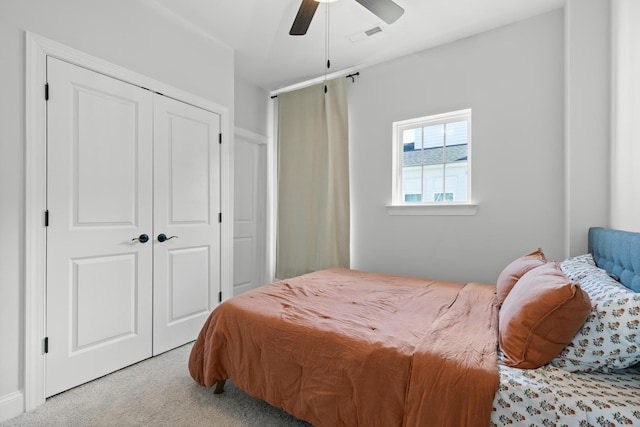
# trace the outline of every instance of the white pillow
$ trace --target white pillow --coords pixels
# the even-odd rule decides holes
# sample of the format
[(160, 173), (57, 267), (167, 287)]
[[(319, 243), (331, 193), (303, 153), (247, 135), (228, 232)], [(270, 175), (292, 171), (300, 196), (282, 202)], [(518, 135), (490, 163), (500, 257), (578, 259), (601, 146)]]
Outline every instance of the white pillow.
[(591, 312), (583, 326), (568, 346), (552, 361), (552, 365), (571, 371), (607, 371), (626, 368), (640, 362), (640, 295), (625, 287), (609, 276), (606, 271), (596, 267), (592, 257), (588, 254), (563, 261), (560, 265), (564, 274), (581, 285), (582, 289), (588, 293), (592, 304)]

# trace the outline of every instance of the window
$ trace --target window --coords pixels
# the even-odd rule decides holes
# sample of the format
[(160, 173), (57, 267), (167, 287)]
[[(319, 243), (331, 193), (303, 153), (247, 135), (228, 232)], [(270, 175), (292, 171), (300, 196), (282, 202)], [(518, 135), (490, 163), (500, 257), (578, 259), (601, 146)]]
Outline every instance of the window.
[(394, 149), (394, 168), (393, 202), (394, 206), (439, 205), (471, 204), (470, 186), (471, 109), (452, 112), (393, 123)]
[(453, 193), (434, 193), (434, 202), (441, 202), (443, 201), (452, 202), (454, 201), (454, 197)]

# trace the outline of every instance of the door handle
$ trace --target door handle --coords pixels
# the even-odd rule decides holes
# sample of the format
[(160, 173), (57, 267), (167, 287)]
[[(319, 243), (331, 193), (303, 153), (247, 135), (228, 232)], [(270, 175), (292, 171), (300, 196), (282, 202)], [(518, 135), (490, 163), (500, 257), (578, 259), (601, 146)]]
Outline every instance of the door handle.
[(157, 236), (158, 241), (162, 243), (163, 242), (169, 240), (173, 238), (178, 238), (178, 236), (172, 236), (168, 237), (164, 234), (162, 233)]
[(147, 243), (145, 242), (149, 241), (149, 236), (146, 234), (141, 234), (139, 237), (135, 238), (132, 239), (132, 241), (138, 240), (141, 243)]

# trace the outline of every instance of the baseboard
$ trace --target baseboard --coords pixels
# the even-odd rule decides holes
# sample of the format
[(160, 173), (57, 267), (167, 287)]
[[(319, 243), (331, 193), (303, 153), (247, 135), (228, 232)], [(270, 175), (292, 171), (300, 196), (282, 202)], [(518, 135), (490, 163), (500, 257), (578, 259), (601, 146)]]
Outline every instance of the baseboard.
[(4, 422), (21, 414), (24, 412), (24, 391), (17, 391), (4, 396), (0, 396), (0, 423)]

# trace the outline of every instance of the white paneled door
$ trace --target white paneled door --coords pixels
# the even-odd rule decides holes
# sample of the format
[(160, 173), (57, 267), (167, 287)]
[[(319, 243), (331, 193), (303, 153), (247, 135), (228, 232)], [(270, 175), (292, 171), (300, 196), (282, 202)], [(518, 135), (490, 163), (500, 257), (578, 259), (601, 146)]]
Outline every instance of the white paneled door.
[(47, 105), (47, 231), (46, 396), (50, 396), (195, 339), (205, 317), (216, 304), (219, 288), (219, 153), (219, 116), (86, 69), (52, 58), (47, 59), (47, 77), (50, 95)]
[(219, 115), (161, 96), (156, 96), (154, 106), (155, 173), (154, 178), (154, 315), (153, 354), (158, 354), (185, 343), (185, 337), (195, 338), (211, 310), (218, 302), (220, 267), (220, 229), (218, 214), (220, 210), (219, 137)]
[(266, 145), (256, 141), (236, 134), (234, 149), (234, 260), (234, 296), (258, 287), (264, 284), (266, 233), (266, 196), (267, 188), (265, 180), (266, 172)]

